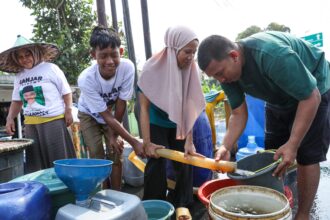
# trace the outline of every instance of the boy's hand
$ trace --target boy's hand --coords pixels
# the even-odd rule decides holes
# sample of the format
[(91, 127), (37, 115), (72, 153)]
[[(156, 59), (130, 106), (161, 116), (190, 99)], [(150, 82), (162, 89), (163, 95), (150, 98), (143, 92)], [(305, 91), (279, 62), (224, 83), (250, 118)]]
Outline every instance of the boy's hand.
[(110, 139), (110, 145), (114, 150), (116, 152), (119, 154), (122, 154), (124, 147), (124, 143), (120, 136), (116, 136), (112, 135)]
[(147, 157), (158, 158), (159, 158), (159, 156), (156, 152), (157, 149), (163, 149), (166, 147), (159, 145), (154, 144), (150, 142), (148, 143), (144, 143), (143, 146), (144, 144), (144, 149)]
[(134, 145), (132, 146), (135, 152), (135, 154), (142, 158), (145, 158), (146, 156), (143, 146), (143, 143), (140, 141), (136, 139)]

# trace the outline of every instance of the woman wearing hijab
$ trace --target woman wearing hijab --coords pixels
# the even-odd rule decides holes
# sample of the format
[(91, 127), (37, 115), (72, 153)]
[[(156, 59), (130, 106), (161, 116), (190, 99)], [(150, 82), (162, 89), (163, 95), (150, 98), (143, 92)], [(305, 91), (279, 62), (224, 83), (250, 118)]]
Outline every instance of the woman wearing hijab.
[(26, 173), (48, 168), (53, 167), (53, 160), (76, 157), (72, 141), (67, 129), (67, 126), (71, 125), (73, 121), (71, 112), (72, 104), (72, 94), (71, 89), (63, 73), (58, 66), (50, 62), (58, 56), (59, 50), (55, 45), (43, 43), (34, 43), (19, 35), (15, 43), (14, 47), (5, 51), (0, 54), (0, 70), (12, 73), (17, 73), (14, 83), (14, 88), (12, 96), (12, 100), (7, 118), (6, 126), (6, 130), (9, 135), (13, 135), (15, 131), (15, 125), (14, 120), (17, 116), (19, 112), (23, 109), (25, 129), (25, 137), (34, 140), (33, 145), (26, 148)]
[[(140, 115), (140, 121), (145, 153), (149, 158), (145, 169), (144, 190), (144, 200), (149, 199), (157, 199), (166, 200), (167, 185), (166, 164), (166, 160), (157, 156), (156, 149), (164, 147), (184, 152), (185, 156), (189, 155), (202, 156), (196, 152), (192, 137), (192, 130), (194, 123), (205, 107), (204, 97), (201, 88), (198, 71), (197, 67), (194, 60), (194, 56), (198, 46), (198, 42), (197, 35), (187, 27), (177, 26), (168, 29), (165, 34), (165, 48), (161, 51), (150, 58), (145, 64), (140, 78), (138, 82), (138, 87), (141, 108)], [(169, 193), (168, 199), (176, 207), (186, 207), (190, 205), (193, 200), (193, 187), (192, 166), (175, 162), (173, 164), (175, 172), (176, 182), (175, 189)]]

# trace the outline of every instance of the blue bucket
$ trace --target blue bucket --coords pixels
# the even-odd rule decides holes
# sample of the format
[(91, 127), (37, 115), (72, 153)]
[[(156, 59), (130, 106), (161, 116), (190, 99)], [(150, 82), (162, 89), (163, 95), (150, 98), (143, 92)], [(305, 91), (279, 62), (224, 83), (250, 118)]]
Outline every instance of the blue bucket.
[(148, 220), (163, 220), (170, 219), (173, 214), (175, 210), (174, 206), (170, 203), (166, 201), (160, 200), (146, 200), (142, 201), (143, 206), (147, 214), (148, 218)]

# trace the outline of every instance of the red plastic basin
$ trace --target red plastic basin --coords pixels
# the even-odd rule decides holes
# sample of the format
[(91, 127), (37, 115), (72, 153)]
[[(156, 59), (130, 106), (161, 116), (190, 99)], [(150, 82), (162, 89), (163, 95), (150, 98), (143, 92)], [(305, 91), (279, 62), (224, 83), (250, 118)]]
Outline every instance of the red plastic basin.
[[(242, 185), (237, 180), (231, 179), (215, 179), (206, 182), (201, 186), (199, 188), (197, 194), (200, 201), (208, 208), (209, 203), (209, 199), (212, 193), (219, 189), (226, 187), (238, 185)], [(287, 198), (289, 202), (291, 209), (294, 205), (293, 196), (291, 189), (287, 186), (285, 186), (284, 191)]]
[(219, 189), (226, 187), (237, 185), (239, 184), (238, 181), (237, 181), (233, 179), (216, 179), (205, 182), (202, 186), (200, 186), (197, 193), (199, 199), (207, 208), (209, 204), (209, 199), (212, 193)]

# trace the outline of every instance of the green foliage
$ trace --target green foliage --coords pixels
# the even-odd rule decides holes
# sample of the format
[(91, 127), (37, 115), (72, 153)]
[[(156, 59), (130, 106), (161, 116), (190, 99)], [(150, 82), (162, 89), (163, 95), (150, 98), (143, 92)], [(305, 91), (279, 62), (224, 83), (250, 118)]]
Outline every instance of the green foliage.
[(70, 84), (76, 84), (77, 76), (90, 64), (91, 58), (89, 54), (89, 41), (91, 30), (96, 23), (96, 13), (92, 11), (93, 0), (20, 0), (24, 6), (32, 10), (32, 14), (36, 19), (33, 29), (34, 36), (32, 40), (36, 42), (47, 42), (56, 44), (60, 48), (61, 54), (55, 62), (64, 72)]
[(246, 30), (238, 34), (238, 35), (236, 39), (237, 40), (245, 38), (259, 32), (262, 32), (262, 29), (259, 27), (254, 25), (249, 27)]
[(201, 86), (202, 84), (202, 90), (204, 94), (207, 93), (208, 93), (212, 90), (220, 91), (221, 90), (221, 86), (219, 82), (216, 79), (212, 78), (205, 77), (205, 75), (202, 75)]
[(254, 25), (249, 27), (245, 30), (237, 35), (236, 40), (237, 41), (241, 39), (245, 38), (259, 32), (266, 31), (277, 31), (286, 32), (290, 33), (291, 29), (288, 27), (287, 26), (278, 24), (278, 23), (273, 22), (269, 24), (265, 29), (261, 29), (260, 27)]
[[(222, 91), (220, 83), (216, 80), (212, 78), (209, 78), (204, 75), (202, 75), (202, 80), (201, 82), (202, 86), (202, 90), (204, 94), (206, 94), (213, 90), (218, 91)], [(215, 118), (218, 119), (224, 119), (226, 115), (224, 106), (224, 102), (218, 102), (214, 110)]]
[(274, 22), (271, 23), (267, 26), (265, 30), (268, 31), (272, 30), (275, 31), (287, 32), (290, 33), (291, 29), (288, 27), (287, 26), (278, 24)]

